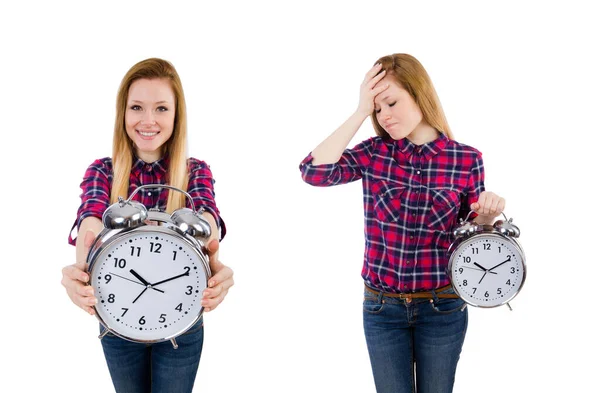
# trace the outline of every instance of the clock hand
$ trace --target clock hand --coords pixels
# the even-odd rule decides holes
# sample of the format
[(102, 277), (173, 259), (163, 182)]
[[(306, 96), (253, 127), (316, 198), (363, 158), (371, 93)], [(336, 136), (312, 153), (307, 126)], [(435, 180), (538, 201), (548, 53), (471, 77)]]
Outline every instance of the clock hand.
[(480, 280), (478, 284), (480, 284), (485, 276), (486, 276), (487, 272), (488, 271), (484, 272), (484, 274)]
[(493, 270), (507, 262), (508, 262), (512, 259), (510, 258), (509, 258), (504, 261), (495, 266), (490, 269), (489, 270), (489, 271)]
[(156, 283), (150, 284), (153, 286), (155, 286), (172, 280), (185, 276), (189, 276), (189, 271), (185, 271), (187, 272), (182, 274), (163, 280)]
[(481, 269), (482, 270), (487, 271), (487, 269), (486, 269), (482, 266), (476, 262), (474, 262), (474, 266), (475, 265)]
[[(482, 271), (480, 269), (467, 266), (464, 266), (464, 265), (460, 267), (474, 270)], [(487, 272), (491, 274), (497, 274), (497, 272), (492, 272), (488, 270)]]
[[(123, 276), (116, 274), (112, 272), (109, 272), (109, 274), (113, 275), (126, 280), (130, 281), (139, 285), (145, 286), (144, 285), (144, 284), (137, 281), (132, 280)], [(152, 288), (153, 290), (158, 291), (162, 293), (164, 293), (164, 291), (156, 288)]]
[(143, 278), (136, 272), (132, 269), (130, 269), (130, 273), (140, 280), (145, 286), (152, 285), (148, 282)]
[(146, 288), (144, 288), (142, 292), (134, 299), (132, 303), (135, 303), (148, 288), (147, 286)]

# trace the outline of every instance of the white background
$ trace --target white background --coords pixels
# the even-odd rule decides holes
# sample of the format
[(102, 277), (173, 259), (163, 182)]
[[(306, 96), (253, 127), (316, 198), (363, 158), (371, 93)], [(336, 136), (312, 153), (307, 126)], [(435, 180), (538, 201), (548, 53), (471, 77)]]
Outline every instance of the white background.
[[(486, 187), (507, 198), (506, 212), (520, 226), (529, 269), (524, 289), (512, 303), (514, 309), (470, 310), (469, 329), (456, 376), (455, 392), (591, 391), (598, 348), (597, 327), (598, 242), (596, 238), (598, 114), (600, 80), (597, 39), (600, 33), (596, 14), (586, 2), (453, 2), (309, 2), (209, 2), (191, 7), (181, 2), (40, 2), (2, 3), (0, 30), (2, 214), (1, 245), (1, 391), (107, 392), (113, 389), (97, 337), (97, 321), (70, 303), (60, 282), (62, 267), (73, 262), (75, 249), (66, 243), (79, 203), (79, 184), (86, 168), (94, 159), (110, 155), (116, 93), (121, 78), (134, 63), (152, 56), (171, 60), (182, 78), (188, 105), (191, 155), (207, 161), (214, 172), (217, 201), (229, 231), (221, 246), (221, 260), (234, 268), (236, 283), (223, 305), (205, 316), (205, 345), (194, 391), (329, 392), (374, 392), (374, 387), (362, 327), (362, 284), (363, 220), (360, 182), (323, 190), (302, 183), (297, 164), (323, 139), (350, 115), (358, 103), (358, 89), (365, 73), (379, 56), (400, 52), (414, 54), (429, 71), (457, 140), (482, 150), (486, 167)], [(367, 120), (350, 146), (374, 134)]]

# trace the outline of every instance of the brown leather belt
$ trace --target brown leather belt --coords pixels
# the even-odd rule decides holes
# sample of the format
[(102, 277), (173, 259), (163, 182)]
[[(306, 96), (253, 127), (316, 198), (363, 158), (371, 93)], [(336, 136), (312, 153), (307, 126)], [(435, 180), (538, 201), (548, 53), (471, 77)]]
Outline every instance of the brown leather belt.
[(382, 291), (378, 291), (371, 288), (365, 285), (366, 290), (378, 296), (381, 292), (385, 296), (395, 298), (405, 299), (407, 303), (411, 302), (413, 298), (419, 298), (434, 299), (434, 291), (435, 293), (435, 297), (440, 298), (458, 298), (459, 296), (455, 294), (438, 293), (451, 288), (451, 284), (434, 290), (428, 291), (409, 293), (390, 293)]

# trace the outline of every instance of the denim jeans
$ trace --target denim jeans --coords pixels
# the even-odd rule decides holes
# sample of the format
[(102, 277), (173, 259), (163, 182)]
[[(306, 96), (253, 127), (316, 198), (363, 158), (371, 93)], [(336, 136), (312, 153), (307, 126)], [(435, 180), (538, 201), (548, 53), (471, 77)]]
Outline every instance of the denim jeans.
[[(178, 349), (174, 349), (170, 341), (151, 344), (136, 343), (125, 340), (110, 333), (103, 337), (101, 342), (113, 384), (117, 393), (154, 393), (171, 392), (175, 393), (192, 392), (203, 344), (203, 319), (201, 318), (192, 328), (182, 335), (176, 338)], [(101, 332), (105, 329), (101, 326)]]
[[(461, 310), (464, 303), (461, 299), (436, 299), (432, 302), (428, 299), (413, 299), (409, 302), (405, 300), (386, 296), (382, 292), (377, 295), (366, 290), (363, 306), (363, 318), (365, 335), (376, 387), (378, 393), (449, 393), (453, 391), (454, 377), (468, 323), (467, 309)], [(451, 288), (441, 293), (453, 293)]]

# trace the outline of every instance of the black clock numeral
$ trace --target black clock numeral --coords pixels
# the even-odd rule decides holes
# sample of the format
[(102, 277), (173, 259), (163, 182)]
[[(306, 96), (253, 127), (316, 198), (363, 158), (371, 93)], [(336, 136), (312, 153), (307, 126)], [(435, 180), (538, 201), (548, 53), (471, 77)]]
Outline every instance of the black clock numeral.
[(478, 250), (479, 252), (478, 248), (473, 248), (471, 249), (473, 254), (478, 254)]
[[(140, 256), (141, 248), (142, 247), (138, 247), (130, 246), (131, 252), (131, 256), (135, 256), (139, 257)], [(136, 250), (137, 248), (137, 255), (134, 255)]]
[(157, 253), (161, 253), (160, 250), (162, 246), (161, 243), (156, 243), (150, 242), (150, 252)]
[(507, 279), (506, 285), (511, 285), (511, 283), (510, 278), (508, 281)]
[(191, 295), (192, 293), (193, 287), (191, 286), (187, 286), (188, 291), (185, 292), (186, 295)]
[(484, 295), (486, 298), (489, 297), (489, 294), (487, 290)]
[(502, 292), (501, 288), (497, 288), (497, 293), (498, 295), (502, 294)]
[(470, 263), (471, 262), (471, 258), (467, 256), (465, 257), (463, 257), (463, 261), (466, 263)]
[(127, 312), (129, 309), (127, 308), (120, 308), (125, 311), (123, 313), (121, 316), (121, 317), (125, 317), (124, 316)]
[(478, 288), (472, 288), (473, 290), (473, 294), (475, 294), (477, 289)]
[(460, 274), (462, 274), (464, 270), (462, 267), (458, 269)]
[(107, 284), (111, 281), (112, 277), (110, 274), (106, 274), (104, 277), (106, 281), (105, 284)]
[(166, 314), (161, 314), (159, 319), (159, 323), (164, 323), (166, 320)]
[(109, 294), (108, 298), (108, 302), (110, 303), (114, 303), (115, 301), (115, 295), (113, 294)]
[(515, 267), (511, 267), (510, 273), (513, 274), (515, 273)]
[(144, 318), (146, 316), (142, 316), (139, 321), (140, 326), (141, 325), (144, 325), (146, 322)]
[(180, 303), (176, 308), (175, 306), (175, 310), (179, 311), (180, 313), (182, 310), (182, 303)]
[(467, 286), (468, 284), (467, 280), (463, 280), (463, 286)]
[(498, 252), (501, 253), (501, 248), (502, 247), (498, 246)]
[(187, 271), (186, 272), (185, 274), (189, 274), (190, 268), (191, 267), (186, 266), (183, 268)]
[(507, 260), (510, 261), (511, 261), (511, 256), (509, 255), (507, 255)]
[(491, 248), (491, 244), (488, 243), (483, 245), (485, 251), (486, 250), (490, 250)]
[(122, 269), (126, 267), (126, 261), (127, 260), (123, 259), (114, 258), (115, 266), (115, 268), (118, 267)]
[(177, 260), (176, 259), (177, 251), (173, 251), (173, 261)]

